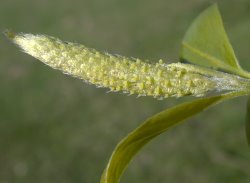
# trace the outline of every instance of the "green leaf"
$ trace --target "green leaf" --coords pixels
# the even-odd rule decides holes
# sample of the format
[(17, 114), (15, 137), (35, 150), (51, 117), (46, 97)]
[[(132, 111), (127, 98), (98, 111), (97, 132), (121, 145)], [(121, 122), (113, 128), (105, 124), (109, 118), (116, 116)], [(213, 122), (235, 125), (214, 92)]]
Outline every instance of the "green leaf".
[(220, 69), (234, 73), (249, 78), (250, 74), (242, 69), (239, 64), (236, 57), (233, 49), (230, 43), (224, 28), (222, 19), (220, 13), (216, 4), (214, 4), (201, 13), (191, 25), (186, 33), (182, 42), (181, 59), (200, 65), (207, 67), (211, 67)]
[(249, 146), (250, 146), (250, 97), (249, 95), (247, 106), (246, 122), (245, 124), (246, 124), (245, 128), (246, 130), (246, 135)]
[(118, 144), (112, 154), (105, 170), (103, 173), (101, 180), (101, 183), (118, 183), (121, 175), (126, 168), (128, 164), (135, 155), (144, 145), (157, 136), (166, 131), (171, 127), (188, 118), (202, 111), (212, 105), (224, 100), (245, 94), (246, 93), (241, 93), (230, 93), (218, 96), (215, 96), (207, 98), (198, 99), (191, 102), (184, 103), (163, 111), (153, 116), (146, 120), (143, 124), (133, 131)]

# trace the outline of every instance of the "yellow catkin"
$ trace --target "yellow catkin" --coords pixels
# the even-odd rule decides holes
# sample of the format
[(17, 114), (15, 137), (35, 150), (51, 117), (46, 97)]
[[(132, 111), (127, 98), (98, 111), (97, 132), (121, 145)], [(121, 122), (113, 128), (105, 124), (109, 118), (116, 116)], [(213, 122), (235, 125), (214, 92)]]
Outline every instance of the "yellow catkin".
[(223, 89), (232, 90), (238, 87), (236, 76), (233, 82), (229, 76), (215, 71), (215, 75), (211, 70), (210, 72), (200, 71), (193, 66), (186, 64), (176, 63), (165, 65), (162, 60), (154, 64), (152, 63), (144, 62), (138, 59), (131, 59), (120, 56), (116, 56), (106, 53), (102, 53), (79, 44), (75, 43), (65, 42), (53, 37), (41, 35), (23, 34), (18, 34), (8, 33), (9, 37), (27, 53), (38, 59), (53, 68), (63, 71), (63, 72), (101, 87), (105, 87), (110, 88), (111, 91), (122, 91), (126, 93), (150, 96), (158, 98), (164, 98), (173, 96), (180, 97), (189, 95), (196, 96), (203, 96), (209, 92)]

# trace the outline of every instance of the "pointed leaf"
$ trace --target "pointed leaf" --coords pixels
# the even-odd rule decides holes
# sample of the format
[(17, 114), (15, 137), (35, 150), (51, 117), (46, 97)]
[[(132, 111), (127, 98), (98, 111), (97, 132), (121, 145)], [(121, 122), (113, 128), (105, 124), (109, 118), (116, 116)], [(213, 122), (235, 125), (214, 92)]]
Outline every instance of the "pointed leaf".
[(103, 174), (101, 179), (101, 183), (118, 183), (121, 175), (126, 168), (128, 164), (138, 151), (146, 144), (152, 139), (167, 130), (171, 127), (188, 118), (202, 111), (212, 105), (224, 100), (237, 96), (242, 95), (242, 93), (230, 93), (219, 96), (215, 96), (207, 98), (198, 99), (191, 102), (184, 103), (174, 107), (161, 112), (146, 120), (143, 124), (133, 131), (118, 144), (113, 152), (106, 168)]
[(245, 130), (246, 128), (246, 135), (249, 146), (250, 146), (250, 96), (248, 99), (247, 108), (246, 123)]
[(192, 24), (188, 30), (183, 40), (182, 44), (181, 59), (200, 65), (208, 67), (212, 67), (238, 74), (244, 77), (249, 77), (249, 73), (242, 70), (238, 62), (233, 49), (230, 43), (224, 28), (222, 19), (220, 13), (216, 4), (208, 8), (202, 13), (196, 19)]

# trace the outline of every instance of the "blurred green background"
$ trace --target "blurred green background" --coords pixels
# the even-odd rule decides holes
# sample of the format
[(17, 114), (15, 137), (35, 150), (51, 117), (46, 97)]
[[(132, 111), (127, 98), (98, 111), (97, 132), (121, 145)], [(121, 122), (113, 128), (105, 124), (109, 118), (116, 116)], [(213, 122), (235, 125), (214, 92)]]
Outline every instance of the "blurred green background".
[[(184, 100), (169, 99), (160, 101), (149, 97), (128, 96), (115, 93), (107, 93), (107, 89), (98, 89), (94, 86), (86, 84), (79, 80), (70, 77), (48, 67), (31, 57), (21, 52), (1, 34), (0, 39), (0, 183), (97, 183), (114, 147), (126, 134), (137, 126), (146, 118), (168, 107)], [(140, 0), (53, 0), (18, 0), (14, 1), (0, 0), (0, 31), (9, 28), (17, 32), (24, 32), (48, 34), (65, 40), (78, 42), (97, 49), (126, 56), (137, 57), (154, 61), (161, 58), (169, 62), (178, 61), (178, 52), (183, 35), (194, 18), (204, 9), (215, 1), (209, 0), (156, 0), (152, 1)], [(246, 98), (242, 97), (216, 106), (162, 135), (146, 146), (131, 164), (122, 179), (122, 183), (181, 183), (185, 182), (198, 183), (209, 183), (213, 182), (226, 183), (248, 183), (250, 179), (250, 149), (247, 145), (244, 132), (244, 121)], [(240, 61), (245, 68), (250, 70), (249, 54), (250, 40), (250, 0), (220, 0), (219, 4), (225, 23), (226, 29)]]

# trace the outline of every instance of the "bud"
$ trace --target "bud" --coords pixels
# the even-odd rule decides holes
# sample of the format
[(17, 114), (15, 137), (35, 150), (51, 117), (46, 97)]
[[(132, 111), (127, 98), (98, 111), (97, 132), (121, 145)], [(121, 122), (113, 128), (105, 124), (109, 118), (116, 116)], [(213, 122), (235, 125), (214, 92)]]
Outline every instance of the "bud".
[(239, 78), (239, 77), (216, 71), (193, 65), (180, 63), (164, 64), (162, 60), (153, 64), (141, 61), (140, 59), (133, 59), (101, 52), (88, 48), (83, 45), (75, 43), (65, 42), (53, 37), (43, 35), (21, 34), (15, 34), (7, 31), (7, 36), (11, 39), (27, 53), (55, 69), (61, 70), (65, 73), (84, 80), (99, 87), (104, 87), (108, 88), (112, 91), (121, 91), (125, 93), (136, 94), (140, 96), (152, 96), (156, 98), (178, 97), (187, 96), (189, 95), (198, 97), (203, 96), (213, 91), (226, 91), (241, 90), (248, 87), (246, 79)]

